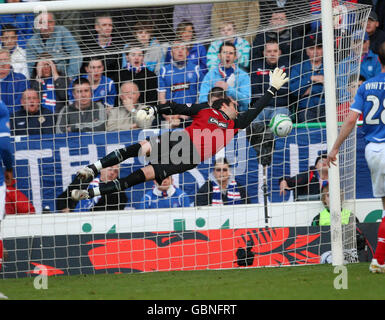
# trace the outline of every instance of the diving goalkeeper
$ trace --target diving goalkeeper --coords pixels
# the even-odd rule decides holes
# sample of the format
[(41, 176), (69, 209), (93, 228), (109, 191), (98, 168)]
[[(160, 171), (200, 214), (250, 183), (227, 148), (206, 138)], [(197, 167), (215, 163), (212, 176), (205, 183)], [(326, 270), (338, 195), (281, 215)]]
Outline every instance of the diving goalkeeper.
[(150, 180), (156, 180), (160, 185), (165, 178), (174, 174), (185, 172), (194, 168), (203, 161), (213, 156), (230, 142), (240, 129), (247, 128), (261, 111), (270, 101), (275, 94), (289, 79), (282, 69), (276, 68), (270, 75), (271, 85), (267, 92), (246, 111), (238, 115), (236, 102), (228, 97), (216, 100), (211, 107), (207, 103), (190, 105), (178, 104), (171, 102), (153, 107), (147, 107), (137, 112), (137, 120), (144, 121), (152, 117), (156, 114), (172, 115), (174, 114), (192, 116), (192, 124), (183, 130), (166, 132), (159, 136), (151, 138), (112, 152), (96, 162), (81, 169), (77, 173), (78, 177), (85, 182), (91, 181), (102, 169), (122, 162), (131, 157), (145, 156), (149, 157), (149, 165), (135, 171), (126, 177), (117, 179), (106, 183), (102, 183), (96, 188), (85, 190), (74, 189), (71, 193), (71, 198), (75, 201), (120, 191)]

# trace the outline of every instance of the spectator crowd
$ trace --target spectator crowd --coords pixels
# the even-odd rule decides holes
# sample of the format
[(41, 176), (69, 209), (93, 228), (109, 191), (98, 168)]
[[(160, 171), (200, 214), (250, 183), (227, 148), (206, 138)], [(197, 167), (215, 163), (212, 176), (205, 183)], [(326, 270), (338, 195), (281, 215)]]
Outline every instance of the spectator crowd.
[[(123, 12), (118, 16), (113, 12), (99, 11), (75, 14), (65, 23), (61, 13), (53, 13), (0, 15), (0, 97), (9, 110), (12, 136), (68, 134), (86, 132), (123, 131), (141, 128), (180, 128), (189, 124), (187, 116), (157, 116), (144, 123), (136, 122), (135, 113), (145, 106), (172, 101), (178, 103), (210, 103), (213, 92), (219, 92), (237, 100), (239, 113), (246, 110), (269, 89), (269, 72), (280, 66), (290, 75), (290, 82), (279, 90), (269, 106), (254, 121), (267, 124), (275, 114), (289, 115), (295, 123), (325, 122), (325, 111), (322, 27), (318, 21), (293, 25), (289, 23), (298, 10), (309, 17), (317, 11), (319, 3), (313, 0), (262, 0), (208, 4), (175, 5), (169, 13), (172, 37), (151, 19), (143, 19), (139, 14), (136, 20)], [(385, 41), (385, 11), (383, 1), (345, 1), (373, 5), (365, 31), (352, 24), (339, 27), (335, 45), (343, 53), (337, 60), (337, 79), (338, 119), (342, 122), (358, 85), (381, 72), (377, 54), (379, 45)], [(246, 191), (230, 173), (229, 164), (224, 160), (216, 165), (201, 194), (196, 194), (196, 202), (200, 205), (248, 203)], [(144, 196), (142, 208), (153, 208), (155, 202), (166, 206), (191, 206), (183, 192), (173, 187), (171, 178), (165, 186), (155, 184), (153, 190)], [(293, 178), (284, 177), (280, 186), (282, 193), (291, 188), (296, 188)], [(88, 202), (84, 205), (71, 204), (70, 210), (81, 210), (98, 204)], [(95, 183), (108, 179), (108, 174), (104, 173)], [(299, 187), (295, 192), (295, 198), (302, 192)], [(155, 15), (154, 10), (148, 9), (149, 16)], [(233, 12), (243, 12), (240, 19)], [(220, 178), (224, 171), (226, 178)], [(102, 199), (106, 204), (110, 199)], [(115, 168), (116, 176), (120, 172)]]

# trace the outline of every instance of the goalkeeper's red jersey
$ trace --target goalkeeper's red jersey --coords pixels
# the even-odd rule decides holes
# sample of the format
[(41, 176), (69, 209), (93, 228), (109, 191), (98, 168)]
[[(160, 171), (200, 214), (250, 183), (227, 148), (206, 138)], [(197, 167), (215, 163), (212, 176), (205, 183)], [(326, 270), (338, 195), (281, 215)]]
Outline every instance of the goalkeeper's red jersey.
[(190, 138), (200, 155), (201, 161), (211, 158), (214, 155), (230, 142), (237, 133), (239, 129), (235, 128), (234, 121), (230, 119), (222, 112), (211, 108), (200, 109), (198, 113), (191, 115), (192, 119), (192, 124), (185, 129), (189, 133)]
[(173, 102), (169, 102), (155, 107), (160, 114), (171, 115), (186, 115), (191, 117), (193, 121), (191, 125), (185, 129), (189, 136), (196, 150), (199, 154), (201, 162), (213, 156), (230, 142), (240, 129), (246, 129), (265, 106), (269, 104), (276, 91), (275, 88), (270, 87), (264, 95), (253, 104), (247, 111), (243, 112), (234, 120), (229, 119), (227, 115), (221, 111), (211, 108), (207, 103), (197, 104), (177, 104)]

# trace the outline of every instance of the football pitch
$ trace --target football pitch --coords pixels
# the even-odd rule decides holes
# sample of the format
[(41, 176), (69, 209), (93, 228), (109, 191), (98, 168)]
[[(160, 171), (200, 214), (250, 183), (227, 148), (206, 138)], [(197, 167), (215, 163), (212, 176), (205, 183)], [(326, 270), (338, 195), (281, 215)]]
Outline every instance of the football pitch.
[(368, 272), (369, 263), (347, 264), (345, 273), (337, 270), (331, 265), (321, 265), (290, 267), (244, 269), (224, 270), (160, 272), (127, 274), (107, 274), (49, 277), (47, 283), (47, 289), (34, 289), (34, 277), (0, 280), (0, 292), (11, 300), (160, 300), (272, 300), (277, 299), (284, 300), (288, 299), (315, 300), (321, 299), (332, 300), (344, 299), (373, 300), (385, 299), (385, 274), (372, 274)]

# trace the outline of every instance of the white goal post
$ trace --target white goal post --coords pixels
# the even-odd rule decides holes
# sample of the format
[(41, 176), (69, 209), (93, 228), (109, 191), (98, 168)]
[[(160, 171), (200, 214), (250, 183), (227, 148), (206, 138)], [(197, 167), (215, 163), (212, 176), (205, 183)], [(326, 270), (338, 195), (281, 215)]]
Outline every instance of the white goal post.
[[(24, 14), (26, 30), (16, 27), (25, 57), (17, 62), (25, 64), (28, 76), (17, 81), (28, 83), (21, 92), (12, 92), (13, 102), (6, 103), (9, 110), (13, 110), (11, 134), (15, 157), (14, 184), (34, 207), (34, 214), (7, 214), (0, 224), (0, 237), (8, 254), (8, 261), (0, 262), (0, 278), (22, 277), (37, 273), (35, 266), (44, 265), (49, 275), (64, 274), (132, 272), (214, 269), (330, 263), (337, 265), (359, 261), (356, 245), (356, 217), (363, 217), (362, 209), (356, 205), (356, 172), (357, 132), (353, 132), (341, 149), (337, 167), (331, 166), (327, 178), (315, 167), (323, 153), (331, 148), (359, 84), (360, 62), (366, 24), (370, 10), (368, 6), (342, 1), (314, 1), (302, 0), (283, 9), (275, 6), (276, 1), (176, 0), (152, 0), (146, 1), (118, 0), (104, 1), (68, 0), (1, 4), (1, 14)], [(264, 130), (241, 130), (227, 146), (212, 158), (186, 173), (173, 175), (172, 188), (165, 192), (152, 182), (133, 187), (112, 198), (72, 204), (64, 193), (75, 180), (76, 171), (115, 150), (171, 129), (181, 130), (189, 118), (157, 118), (149, 125), (134, 123), (136, 108), (170, 99), (182, 103), (207, 102), (209, 89), (223, 85), (228, 94), (238, 101), (239, 112), (243, 112), (265, 92), (269, 84), (269, 63), (275, 64), (290, 74), (290, 82), (266, 110), (286, 109), (295, 125), (288, 137), (266, 137), (266, 121), (258, 119)], [(39, 14), (55, 12), (55, 30), (49, 37), (62, 37), (62, 46), (47, 53), (49, 45), (38, 51)], [(82, 98), (75, 89), (82, 77), (90, 83), (93, 119), (86, 123), (67, 124), (81, 118), (86, 112), (80, 111)], [(23, 98), (28, 86), (39, 92), (40, 106), (50, 111), (44, 114), (22, 113), (27, 103)], [(145, 157), (123, 161), (116, 174), (126, 176), (149, 163)], [(218, 53), (222, 43), (230, 38), (236, 52), (233, 63), (225, 68), (226, 58)], [(111, 18), (112, 30), (101, 46), (102, 36), (100, 17)], [(182, 42), (188, 53), (198, 50), (181, 63), (173, 50)], [(144, 62), (138, 67), (130, 64), (130, 54), (139, 47)], [(330, 197), (329, 224), (320, 225), (320, 213), (326, 209), (326, 194)], [(282, 194), (281, 181), (284, 177), (299, 187)], [(57, 70), (57, 78), (51, 63), (49, 76), (44, 76), (39, 65), (52, 61)], [(48, 122), (50, 115), (53, 122), (44, 134), (29, 130)], [(215, 170), (229, 172), (226, 188), (221, 185)], [(191, 22), (195, 38), (181, 40)], [(135, 85), (128, 100), (123, 85), (129, 82)], [(145, 46), (138, 34), (153, 31)], [(319, 192), (301, 195), (307, 185)], [(92, 184), (96, 185), (109, 179), (107, 174)], [(340, 215), (344, 208), (351, 214), (347, 219)], [(99, 61), (103, 69), (95, 81)], [(148, 73), (144, 78), (134, 78), (144, 70)], [(131, 121), (129, 126), (122, 126), (126, 116)], [(234, 33), (229, 36), (225, 30), (229, 25)], [(118, 109), (126, 113), (117, 113), (113, 120), (111, 115)], [(108, 127), (111, 119), (120, 125)], [(187, 22), (182, 31), (177, 28)], [(321, 193), (326, 185), (329, 192)], [(222, 163), (224, 157), (229, 163)]]
[[(336, 86), (335, 75), (334, 43), (333, 20), (333, 9), (330, 1), (323, 1), (321, 3), (321, 8), (323, 28), (322, 30), (323, 36), (324, 61), (325, 75), (325, 104), (326, 112), (327, 132), (328, 150), (330, 150), (334, 141), (335, 141), (338, 133), (336, 116), (337, 112)], [(342, 265), (344, 260), (343, 253), (341, 218), (340, 211), (341, 213), (340, 185), (339, 168), (333, 166), (329, 169), (330, 199), (331, 229), (332, 239), (331, 237), (333, 265)]]

